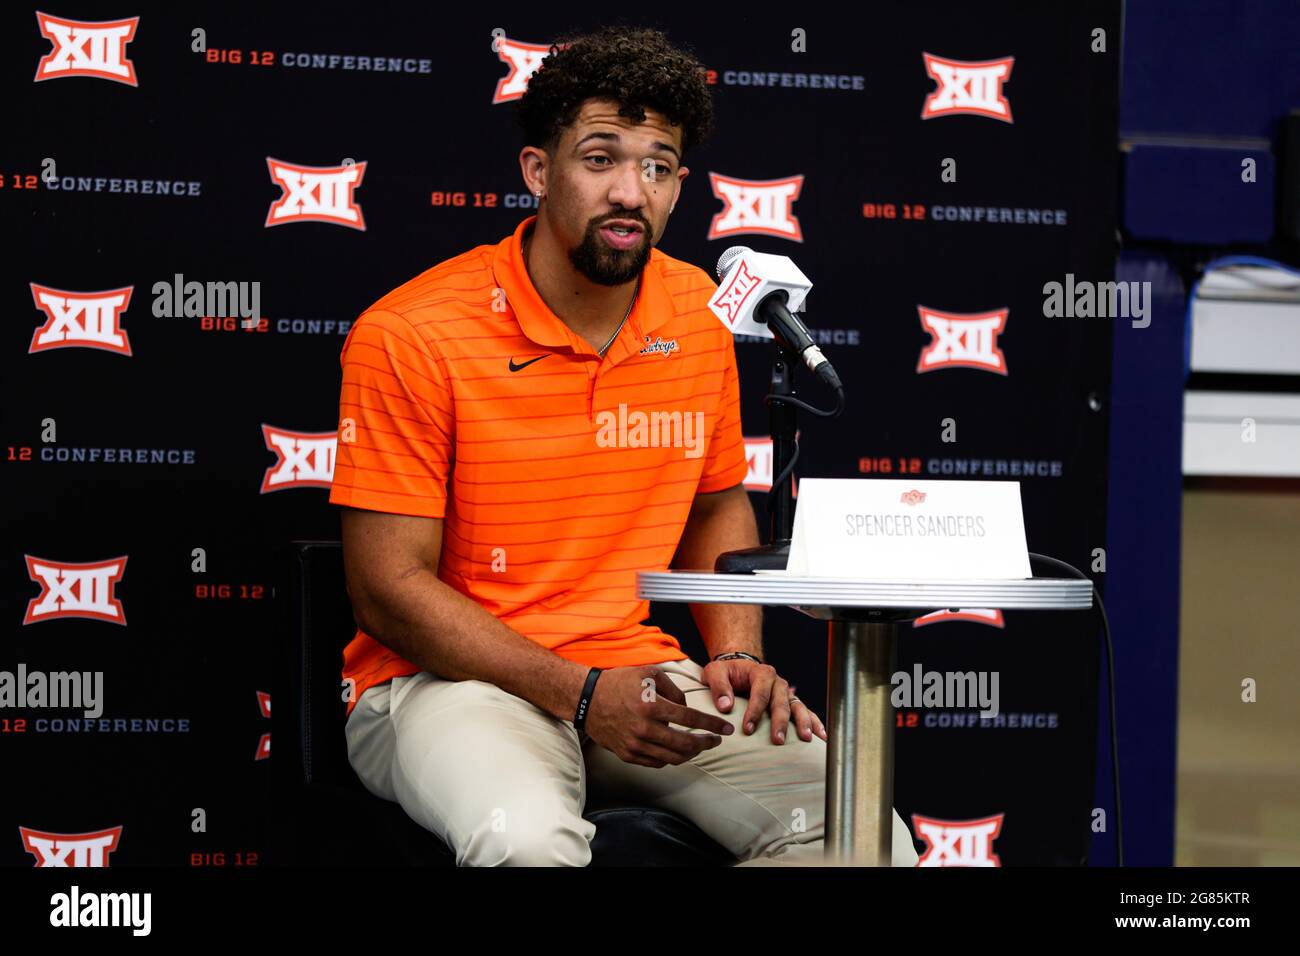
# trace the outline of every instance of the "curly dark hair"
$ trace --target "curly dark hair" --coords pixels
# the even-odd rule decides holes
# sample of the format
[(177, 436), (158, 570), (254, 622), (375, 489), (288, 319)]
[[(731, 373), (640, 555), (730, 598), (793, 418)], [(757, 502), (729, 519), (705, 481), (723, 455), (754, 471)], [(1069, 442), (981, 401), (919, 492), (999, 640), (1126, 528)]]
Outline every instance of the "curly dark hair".
[(654, 29), (606, 25), (590, 33), (560, 37), (530, 79), (516, 116), (524, 132), (524, 144), (553, 152), (565, 128), (574, 123), (583, 102), (592, 97), (612, 99), (620, 103), (619, 114), (637, 123), (644, 122), (646, 106), (663, 114), (670, 124), (683, 127), (683, 155), (706, 139), (712, 130), (713, 110), (711, 95), (704, 78), (704, 66), (688, 50), (671, 45), (663, 32)]

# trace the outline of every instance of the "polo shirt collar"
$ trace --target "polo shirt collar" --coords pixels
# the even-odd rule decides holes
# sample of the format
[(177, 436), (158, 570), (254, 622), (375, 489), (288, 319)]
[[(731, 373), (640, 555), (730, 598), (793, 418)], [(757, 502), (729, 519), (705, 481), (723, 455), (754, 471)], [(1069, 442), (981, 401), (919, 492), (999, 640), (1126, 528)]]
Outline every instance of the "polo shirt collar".
[[(521, 222), (510, 236), (498, 243), (494, 251), (493, 272), (498, 285), (504, 290), (507, 302), (514, 314), (524, 335), (537, 344), (550, 347), (567, 346), (577, 352), (595, 352), (592, 347), (569, 329), (547, 306), (534, 287), (523, 260), (522, 239), (538, 218), (533, 214)], [(642, 272), (641, 285), (628, 320), (605, 356), (607, 360), (616, 361), (639, 350), (646, 337), (660, 327), (675, 314), (674, 302), (660, 275), (662, 253), (652, 248), (650, 260)], [(629, 328), (633, 337), (629, 340)]]

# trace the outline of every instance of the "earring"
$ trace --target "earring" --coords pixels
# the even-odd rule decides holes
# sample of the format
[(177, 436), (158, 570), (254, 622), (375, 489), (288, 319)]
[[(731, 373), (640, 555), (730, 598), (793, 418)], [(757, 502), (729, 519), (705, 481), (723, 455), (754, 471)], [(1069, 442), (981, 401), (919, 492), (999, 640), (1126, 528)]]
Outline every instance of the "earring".
[(540, 199), (542, 197), (542, 193), (540, 190), (536, 192), (536, 197)]

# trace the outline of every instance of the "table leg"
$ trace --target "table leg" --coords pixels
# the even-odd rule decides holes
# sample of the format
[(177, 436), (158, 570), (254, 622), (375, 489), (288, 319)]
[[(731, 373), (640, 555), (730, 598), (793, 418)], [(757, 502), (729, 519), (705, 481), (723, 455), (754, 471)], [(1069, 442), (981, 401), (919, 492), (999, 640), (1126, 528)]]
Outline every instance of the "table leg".
[(894, 716), (890, 698), (895, 658), (896, 622), (873, 623), (832, 620), (829, 626), (828, 657), (828, 734), (826, 792), (826, 854), (837, 863), (871, 866), (891, 866), (894, 750)]

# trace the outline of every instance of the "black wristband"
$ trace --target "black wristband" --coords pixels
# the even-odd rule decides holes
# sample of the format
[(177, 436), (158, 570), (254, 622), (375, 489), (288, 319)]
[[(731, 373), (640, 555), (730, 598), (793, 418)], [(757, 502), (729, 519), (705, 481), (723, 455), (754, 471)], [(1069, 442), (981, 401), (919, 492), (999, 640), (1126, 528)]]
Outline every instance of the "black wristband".
[(588, 673), (577, 709), (574, 721), (575, 730), (583, 730), (596, 682), (601, 672), (600, 668), (592, 667)]
[(745, 652), (733, 651), (717, 655), (713, 659), (713, 661), (734, 659), (746, 659), (761, 665), (763, 662), (759, 658)]

